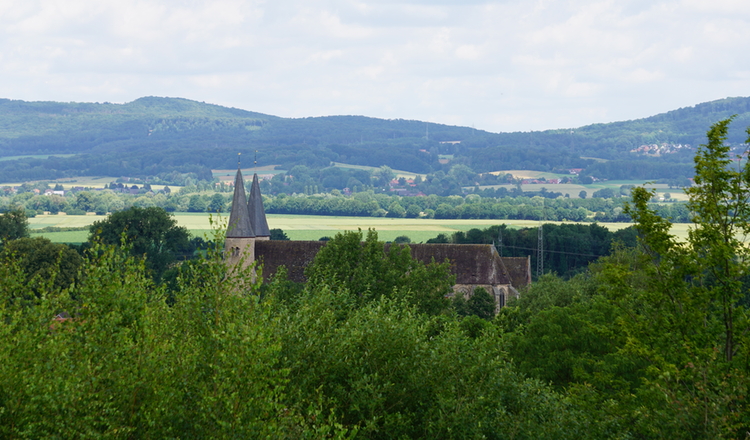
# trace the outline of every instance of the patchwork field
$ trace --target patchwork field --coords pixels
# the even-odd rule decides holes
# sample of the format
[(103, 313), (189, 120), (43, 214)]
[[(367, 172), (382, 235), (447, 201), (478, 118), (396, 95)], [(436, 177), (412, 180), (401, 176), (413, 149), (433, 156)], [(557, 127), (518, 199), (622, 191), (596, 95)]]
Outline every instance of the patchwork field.
[(502, 176), (506, 174), (512, 174), (516, 178), (533, 179), (537, 179), (543, 177), (546, 179), (556, 178), (571, 177), (571, 174), (559, 174), (555, 173), (538, 171), (526, 170), (500, 170), (488, 173), (490, 174)]
[(0, 161), (6, 161), (13, 160), (30, 158), (39, 159), (46, 159), (50, 157), (58, 157), (62, 158), (71, 157), (75, 154), (55, 154), (53, 155), (24, 155), (10, 156), (0, 157)]
[[(496, 224), (507, 224), (513, 227), (536, 227), (540, 222), (520, 220), (474, 220), (462, 219), (448, 220), (426, 219), (402, 219), (359, 217), (276, 215), (270, 214), (268, 218), (270, 228), (282, 228), (292, 240), (316, 240), (325, 236), (331, 237), (341, 231), (374, 228), (382, 241), (391, 241), (402, 234), (411, 238), (412, 242), (423, 242), (441, 233), (449, 235), (457, 231), (467, 231), (473, 228), (483, 229)], [(228, 217), (212, 215), (205, 213), (178, 213), (174, 215), (179, 225), (185, 226), (194, 236), (212, 236), (211, 220), (216, 225), (225, 225)], [(31, 231), (49, 226), (62, 227), (85, 227), (105, 216), (87, 216), (41, 215), (29, 220)], [(70, 232), (33, 233), (34, 236), (44, 236), (55, 242), (79, 243), (85, 241), (88, 235), (88, 231), (68, 231)], [(687, 236), (687, 224), (676, 224), (671, 232), (682, 238)], [(630, 223), (601, 223), (610, 230), (617, 230), (627, 227)]]
[[(241, 170), (245, 178), (252, 177), (253, 173), (264, 174), (262, 175), (277, 174), (285, 172), (284, 170), (277, 170), (274, 168), (278, 165), (266, 165), (268, 166), (254, 167), (249, 167)], [(233, 180), (236, 174), (237, 169), (230, 169), (226, 170), (222, 169), (211, 170), (212, 176), (220, 181), (224, 182)]]
[[(360, 169), (364, 170), (375, 171), (379, 169), (379, 167), (366, 166), (356, 165), (352, 165), (343, 163), (333, 162), (334, 166), (337, 167), (347, 169)], [(410, 178), (414, 178), (419, 175), (423, 178), (427, 175), (405, 171), (401, 170), (393, 169), (392, 171), (395, 173), (397, 178), (403, 177), (408, 179)]]
[[(103, 188), (108, 184), (117, 180), (120, 177), (102, 176), (85, 176), (81, 177), (66, 178), (54, 180), (40, 180), (49, 183), (50, 187), (54, 187), (58, 183), (62, 185), (64, 190), (69, 190), (74, 187)], [(10, 183), (3, 183), (0, 186), (20, 186), (21, 184), (27, 182), (14, 182)], [(155, 190), (161, 190), (164, 186), (160, 184), (156, 184), (153, 188)], [(171, 190), (180, 190), (180, 186), (169, 185)], [(138, 184), (139, 188), (142, 185)]]

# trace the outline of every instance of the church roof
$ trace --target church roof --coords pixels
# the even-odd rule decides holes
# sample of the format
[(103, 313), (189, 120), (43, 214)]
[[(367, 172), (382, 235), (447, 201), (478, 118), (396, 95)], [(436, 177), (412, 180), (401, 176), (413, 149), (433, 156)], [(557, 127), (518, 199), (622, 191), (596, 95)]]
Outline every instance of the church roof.
[(410, 244), (412, 257), (427, 264), (433, 260), (439, 264), (449, 259), (451, 266), (451, 272), (456, 275), (456, 284), (501, 285), (512, 284), (511, 277), (502, 259), (492, 245), (486, 244)]
[(252, 227), (244, 186), (244, 179), (239, 168), (238, 169), (234, 184), (234, 192), (232, 204), (232, 209), (230, 214), (226, 237), (229, 238), (251, 238), (256, 236)]
[(280, 266), (285, 266), (287, 270), (287, 276), (289, 280), (296, 282), (306, 282), (306, 278), (304, 274), (304, 269), (312, 262), (319, 251), (327, 243), (324, 241), (300, 241), (278, 240), (259, 240), (255, 242), (255, 257), (262, 266), (262, 276), (265, 281), (270, 281), (271, 277), (277, 272)]
[[(527, 258), (514, 258), (500, 257), (492, 245), (486, 244), (409, 244), (412, 257), (425, 263), (430, 263), (433, 259), (440, 264), (447, 259), (451, 262), (450, 270), (456, 277), (456, 284), (477, 285), (510, 285), (519, 288), (530, 283), (529, 263)], [(263, 266), (262, 275), (267, 282), (275, 274), (280, 266), (286, 266), (289, 281), (305, 282), (304, 270), (312, 261), (321, 248), (327, 244), (323, 241), (282, 241), (270, 240), (256, 242), (255, 252), (256, 258)], [(505, 265), (506, 260), (510, 263), (509, 267)], [(386, 244), (386, 251), (390, 245)]]
[(247, 205), (252, 229), (258, 237), (270, 237), (270, 230), (267, 221), (259, 185), (257, 173), (253, 175), (253, 178), (250, 196)]

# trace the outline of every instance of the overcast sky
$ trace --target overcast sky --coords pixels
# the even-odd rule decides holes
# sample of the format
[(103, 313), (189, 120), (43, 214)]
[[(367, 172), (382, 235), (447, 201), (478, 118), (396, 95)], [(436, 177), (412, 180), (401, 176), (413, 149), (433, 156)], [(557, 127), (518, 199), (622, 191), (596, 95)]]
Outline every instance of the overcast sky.
[(228, 0), (1, 0), (0, 5), (0, 97), (27, 100), (126, 102), (148, 95), (185, 98), (286, 117), (352, 114), (384, 118), (402, 118), (469, 126), (492, 131), (519, 131), (576, 127), (592, 123), (634, 119), (729, 96), (750, 96), (750, 0), (507, 0), (503, 1), (445, 0), (305, 0), (238, 1)]

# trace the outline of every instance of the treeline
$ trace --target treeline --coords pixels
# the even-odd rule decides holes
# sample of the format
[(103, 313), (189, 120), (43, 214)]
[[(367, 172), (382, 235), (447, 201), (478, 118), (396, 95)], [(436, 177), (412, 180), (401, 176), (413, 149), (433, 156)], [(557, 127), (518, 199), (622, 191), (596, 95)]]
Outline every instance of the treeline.
[[(584, 271), (590, 263), (610, 254), (616, 247), (635, 248), (637, 239), (636, 229), (632, 226), (612, 232), (605, 227), (595, 224), (541, 224), (543, 232), (543, 273), (552, 273), (566, 279)], [(538, 265), (539, 235), (538, 228), (513, 228), (506, 225), (497, 225), (482, 230), (475, 228), (465, 232), (459, 231), (450, 235), (440, 234), (426, 243), (483, 244), (494, 244), (500, 256), (511, 257), (530, 257), (530, 264), (535, 276)]]
[[(369, 190), (345, 196), (338, 192), (307, 195), (303, 194), (264, 196), (264, 205), (267, 213), (278, 214), (448, 219), (503, 219), (569, 221), (629, 222), (630, 218), (624, 211), (625, 198), (546, 198), (554, 193), (542, 193), (536, 196), (498, 197), (481, 197), (477, 194), (444, 197), (433, 195), (418, 197), (403, 197)], [(31, 217), (44, 212), (83, 215), (90, 211), (100, 215), (133, 207), (143, 208), (158, 207), (170, 212), (205, 212), (220, 213), (229, 211), (231, 202), (231, 187), (198, 182), (173, 192), (167, 187), (152, 187), (131, 185), (130, 189), (98, 190), (70, 192), (66, 195), (38, 195), (31, 191), (0, 197), (0, 212), (21, 208)], [(676, 222), (690, 222), (690, 213), (685, 203), (672, 202), (653, 204), (659, 214)]]

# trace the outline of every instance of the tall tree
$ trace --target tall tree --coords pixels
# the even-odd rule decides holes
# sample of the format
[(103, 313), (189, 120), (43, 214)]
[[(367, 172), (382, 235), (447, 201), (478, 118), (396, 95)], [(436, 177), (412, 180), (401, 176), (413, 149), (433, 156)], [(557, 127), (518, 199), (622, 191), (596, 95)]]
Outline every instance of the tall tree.
[(132, 255), (146, 257), (147, 265), (153, 272), (155, 279), (159, 280), (162, 274), (171, 262), (175, 260), (177, 254), (186, 250), (189, 245), (189, 233), (185, 227), (178, 226), (173, 216), (161, 208), (155, 207), (141, 208), (132, 206), (132, 208), (111, 214), (107, 219), (95, 222), (90, 228), (89, 242), (100, 240), (105, 244), (118, 245), (123, 243), (130, 247)]
[(309, 281), (308, 285), (311, 290), (327, 286), (334, 286), (348, 291), (360, 305), (383, 296), (399, 296), (408, 298), (420, 311), (431, 314), (437, 314), (447, 309), (450, 303), (444, 298), (451, 290), (456, 278), (450, 274), (448, 263), (437, 263), (425, 264), (411, 257), (409, 246), (393, 245), (386, 252), (384, 243), (378, 241), (377, 233), (370, 229), (364, 242), (361, 230), (357, 232), (349, 231), (338, 234), (324, 246), (305, 271)]
[(9, 211), (0, 216), (0, 245), (4, 244), (9, 241), (29, 236), (28, 229), (28, 220), (24, 211), (20, 209)]
[(747, 391), (750, 322), (747, 315), (747, 281), (750, 277), (750, 252), (743, 241), (750, 231), (750, 201), (747, 189), (750, 185), (750, 168), (749, 164), (735, 165), (725, 142), (730, 119), (715, 123), (707, 133), (708, 142), (700, 147), (695, 157), (696, 185), (688, 190), (694, 225), (690, 230), (687, 243), (683, 243), (670, 233), (671, 222), (658, 215), (648, 203), (656, 193), (642, 188), (633, 189), (633, 202), (626, 209), (636, 223), (644, 253), (641, 259), (626, 265), (612, 261), (601, 277), (601, 287), (625, 312), (622, 316), (623, 329), (628, 336), (628, 351), (650, 363), (642, 395), (663, 396), (667, 400), (648, 404), (651, 423), (648, 429), (673, 438), (686, 436), (680, 432), (690, 432), (703, 438), (733, 438), (741, 436), (750, 428), (750, 411), (744, 398)]

